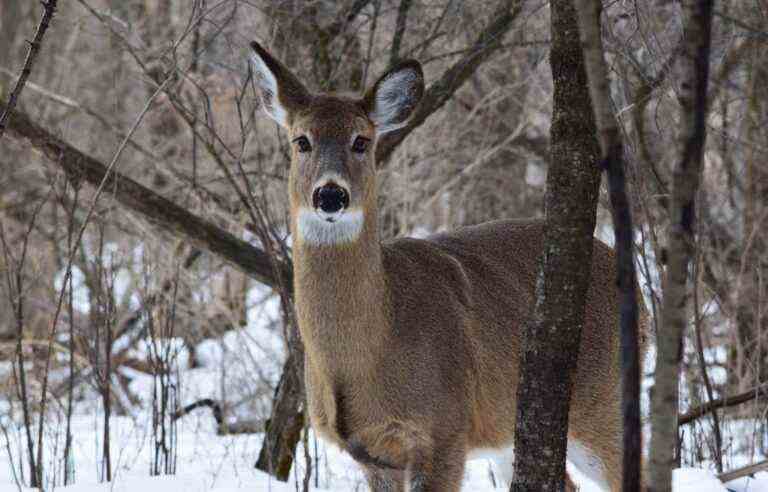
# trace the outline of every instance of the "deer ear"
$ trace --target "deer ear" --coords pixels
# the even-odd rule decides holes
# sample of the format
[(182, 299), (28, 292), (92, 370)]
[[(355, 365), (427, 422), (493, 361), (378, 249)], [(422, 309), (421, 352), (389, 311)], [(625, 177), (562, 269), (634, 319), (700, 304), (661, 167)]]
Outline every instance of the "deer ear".
[(377, 135), (383, 134), (405, 126), (422, 96), (424, 91), (423, 73), (420, 64), (414, 60), (409, 60), (400, 63), (383, 75), (368, 91), (364, 97), (363, 102), (364, 109), (375, 126)]
[(251, 63), (253, 70), (255, 83), (263, 109), (275, 121), (282, 126), (287, 128), (292, 114), (309, 105), (311, 97), (309, 93), (300, 81), (281, 63), (259, 44), (255, 41), (250, 44), (253, 51), (251, 58)]

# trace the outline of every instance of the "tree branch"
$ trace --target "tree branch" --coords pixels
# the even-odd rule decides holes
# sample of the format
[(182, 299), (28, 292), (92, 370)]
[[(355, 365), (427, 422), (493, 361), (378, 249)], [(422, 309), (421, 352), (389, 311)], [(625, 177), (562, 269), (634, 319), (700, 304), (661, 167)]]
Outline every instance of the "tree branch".
[(740, 468), (727, 472), (719, 474), (718, 478), (723, 484), (746, 476), (751, 476), (760, 471), (768, 470), (768, 460), (764, 460), (759, 462)]
[(504, 36), (510, 29), (513, 22), (519, 15), (522, 10), (522, 0), (504, 0), (501, 5), (491, 17), (493, 20), (479, 36), (476, 41), (463, 57), (446, 70), (440, 78), (427, 89), (419, 105), (407, 125), (399, 130), (386, 134), (377, 145), (376, 158), (380, 167), (384, 167), (394, 151), (410, 133), (424, 123), (428, 117), (441, 108), (453, 95), (500, 46)]
[(400, 58), (400, 49), (403, 37), (405, 32), (408, 15), (408, 12), (412, 4), (412, 0), (401, 0), (398, 9), (398, 13), (396, 21), (396, 26), (391, 45), (389, 66), (391, 67), (395, 65)]
[(328, 37), (329, 42), (336, 38), (344, 30), (347, 25), (353, 22), (362, 11), (372, 0), (355, 0), (353, 4), (350, 6), (349, 11), (342, 19), (337, 20), (325, 29), (325, 32)]
[(741, 393), (723, 398), (713, 400), (689, 410), (683, 414), (679, 415), (678, 420), (678, 425), (681, 426), (690, 423), (694, 421), (715, 409), (737, 406), (759, 398), (764, 399), (768, 397), (768, 384), (764, 384), (750, 389)]
[[(282, 279), (276, 278), (273, 260), (263, 250), (259, 249), (228, 232), (193, 214), (135, 181), (119, 173), (111, 172), (102, 190), (112, 194), (116, 201), (161, 229), (190, 242), (194, 246), (214, 254), (254, 279), (270, 286), (277, 286), (281, 280), (289, 287), (292, 283), (291, 265), (286, 263), (278, 264)], [(31, 121), (27, 115), (14, 110), (7, 128), (11, 138), (28, 141), (32, 147), (40, 151), (53, 163), (63, 169), (70, 178), (76, 181), (82, 180), (93, 186), (98, 186), (107, 174), (107, 167), (96, 159), (85, 154)], [(0, 109), (6, 110), (7, 106), (4, 101), (0, 103)]]
[(0, 117), (0, 139), (3, 135), (10, 115), (14, 108), (30, 74), (42, 43), (43, 37), (49, 26), (51, 20), (55, 13), (57, 5), (57, 0), (43, 0), (41, 3), (43, 7), (43, 14), (32, 42), (30, 42), (28, 52), (20, 75), (10, 96), (9, 102), (7, 106)]

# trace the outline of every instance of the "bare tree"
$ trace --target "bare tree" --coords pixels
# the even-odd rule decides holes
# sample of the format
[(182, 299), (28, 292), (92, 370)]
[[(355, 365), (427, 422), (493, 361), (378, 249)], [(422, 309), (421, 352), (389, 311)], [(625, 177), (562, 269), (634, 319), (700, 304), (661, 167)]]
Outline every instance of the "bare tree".
[(584, 316), (586, 294), (590, 279), (590, 269), (583, 266), (591, 264), (600, 174), (600, 154), (581, 47), (576, 12), (571, 0), (551, 1), (551, 45), (550, 60), (554, 89), (551, 131), (551, 155), (545, 200), (545, 244), (537, 281), (535, 307), (522, 335), (523, 342), (517, 399), (518, 409), (515, 438), (516, 455), (514, 479), (510, 491), (563, 491), (564, 484), (567, 435), (573, 372), (577, 361)]
[(624, 148), (619, 128), (613, 111), (610, 96), (610, 83), (604, 53), (601, 30), (602, 1), (598, 0), (580, 0), (575, 3), (579, 16), (579, 26), (590, 92), (603, 158), (602, 164), (607, 173), (617, 253), (617, 282), (620, 292), (620, 325), (621, 339), (623, 457), (622, 462), (623, 492), (639, 492), (641, 488), (641, 462), (642, 450), (640, 408), (640, 365), (643, 352), (640, 345), (638, 327), (638, 303), (637, 280), (634, 262), (633, 229), (630, 203), (626, 192)]
[(652, 434), (651, 438), (649, 490), (659, 492), (672, 491), (672, 471), (676, 463), (674, 452), (678, 442), (679, 383), (683, 333), (688, 324), (690, 291), (688, 270), (693, 253), (695, 200), (698, 189), (706, 137), (706, 122), (713, 1), (688, 0), (683, 2), (683, 43), (678, 62), (680, 116), (681, 128), (678, 145), (678, 158), (673, 173), (667, 269), (661, 318), (661, 326), (657, 336), (657, 348), (655, 380), (651, 403)]

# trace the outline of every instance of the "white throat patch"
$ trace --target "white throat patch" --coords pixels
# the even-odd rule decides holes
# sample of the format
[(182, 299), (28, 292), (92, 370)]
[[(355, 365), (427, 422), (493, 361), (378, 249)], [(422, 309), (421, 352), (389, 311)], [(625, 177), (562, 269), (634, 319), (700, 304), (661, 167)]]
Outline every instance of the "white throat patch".
[(364, 219), (363, 211), (357, 208), (346, 210), (331, 222), (322, 217), (315, 211), (309, 208), (301, 207), (298, 212), (297, 223), (297, 233), (300, 240), (308, 244), (318, 246), (330, 246), (351, 243), (358, 238), (362, 230)]

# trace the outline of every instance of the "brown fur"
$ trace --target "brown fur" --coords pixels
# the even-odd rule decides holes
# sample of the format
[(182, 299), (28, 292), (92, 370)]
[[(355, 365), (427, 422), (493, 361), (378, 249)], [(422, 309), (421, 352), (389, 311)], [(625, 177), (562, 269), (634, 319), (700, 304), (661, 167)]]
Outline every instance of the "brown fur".
[[(361, 100), (315, 95), (303, 107), (291, 101), (291, 86), (277, 95), (284, 107), (294, 104), (288, 129), (290, 139), (307, 134), (316, 150), (310, 155), (293, 151), (289, 185), (294, 243), (295, 298), (300, 332), (306, 347), (306, 377), (311, 424), (320, 435), (346, 449), (365, 466), (373, 490), (400, 490), (407, 480), (414, 491), (458, 491), (467, 454), (471, 449), (504, 447), (514, 442), (518, 372), (522, 326), (533, 304), (535, 279), (543, 246), (543, 222), (527, 220), (500, 220), (426, 238), (379, 242), (373, 145), (361, 160), (347, 150), (356, 133), (375, 140), (375, 128), (365, 115), (372, 95)], [(618, 316), (613, 252), (609, 247), (595, 240), (591, 282), (570, 414), (569, 439), (579, 440), (603, 461), (612, 490), (620, 490), (621, 429), (619, 405)], [(351, 207), (363, 208), (365, 221), (358, 240), (344, 245), (320, 246), (303, 243), (297, 232), (296, 211), (310, 205), (313, 184), (328, 168), (340, 174), (351, 184)], [(286, 69), (270, 57), (268, 63)]]

